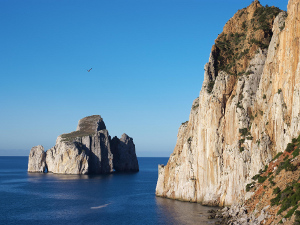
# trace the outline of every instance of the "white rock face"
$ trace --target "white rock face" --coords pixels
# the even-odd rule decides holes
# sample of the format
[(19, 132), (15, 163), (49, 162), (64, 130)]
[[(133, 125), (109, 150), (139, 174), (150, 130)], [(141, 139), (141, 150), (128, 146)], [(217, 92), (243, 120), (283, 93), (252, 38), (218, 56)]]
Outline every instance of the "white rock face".
[[(300, 133), (300, 66), (299, 62), (300, 56), (300, 37), (299, 10), (300, 0), (289, 0), (288, 14), (283, 31), (282, 26), (286, 17), (285, 13), (280, 13), (274, 21), (273, 30), (273, 36), (267, 52), (259, 50), (251, 61), (245, 73), (237, 78), (222, 71), (215, 75), (213, 56), (211, 55), (208, 63), (205, 67), (204, 82), (199, 97), (193, 103), (188, 123), (182, 124), (179, 129), (175, 148), (166, 166), (159, 165), (159, 175), (155, 195), (164, 197), (200, 203), (208, 205), (230, 205), (241, 202), (246, 198), (245, 184), (252, 182), (251, 178), (270, 161), (278, 152), (283, 151), (285, 146)], [(206, 90), (211, 80), (215, 83), (210, 93)]]
[[(76, 131), (66, 134), (62, 134), (57, 138), (55, 146), (45, 152), (44, 149), (40, 150), (40, 147), (34, 147), (29, 158), (29, 165), (28, 170), (31, 169), (31, 172), (43, 172), (46, 170), (51, 173), (68, 174), (95, 174), (110, 173), (119, 168), (123, 168), (123, 171), (139, 171), (133, 140), (125, 134), (124, 134), (120, 140), (116, 136), (116, 140), (121, 144), (116, 148), (121, 150), (117, 151), (113, 154), (111, 150), (111, 137), (110, 137), (103, 120), (98, 114), (93, 116), (85, 117), (79, 121)], [(44, 154), (43, 162), (44, 167), (40, 167), (41, 162), (41, 157), (37, 156)], [(118, 161), (113, 161), (114, 157), (120, 160)], [(36, 153), (35, 149), (39, 149), (38, 154)], [(39, 168), (34, 170), (30, 168)]]
[(45, 170), (46, 164), (45, 160), (45, 156), (44, 147), (40, 145), (33, 147), (30, 152), (29, 156), (28, 167), (28, 172), (44, 172)]
[(58, 138), (57, 144), (46, 152), (46, 161), (48, 172), (56, 173), (61, 174), (87, 174), (89, 169), (88, 164), (89, 157), (87, 156), (85, 152), (82, 148), (78, 143), (68, 142), (63, 142), (59, 136)]

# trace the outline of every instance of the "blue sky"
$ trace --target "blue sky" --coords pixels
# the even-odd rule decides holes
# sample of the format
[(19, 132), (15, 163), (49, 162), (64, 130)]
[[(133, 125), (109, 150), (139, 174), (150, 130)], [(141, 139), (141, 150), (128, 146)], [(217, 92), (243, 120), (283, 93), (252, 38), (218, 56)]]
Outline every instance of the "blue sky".
[[(168, 156), (172, 153), (176, 143), (178, 127), (188, 119), (192, 102), (199, 94), (203, 82), (204, 66), (208, 59), (212, 45), (225, 24), (237, 10), (247, 6), (253, 1), (249, 0), (120, 0), (0, 0), (1, 43), (0, 48), (0, 72), (1, 76), (0, 89), (0, 155), (28, 155), (31, 147), (41, 144), (47, 149), (53, 146), (58, 135), (76, 130), (78, 120), (86, 116), (98, 114), (102, 116), (111, 136), (120, 136), (125, 132), (134, 139), (138, 156)], [(286, 11), (288, 0), (261, 0), (262, 5), (274, 5)]]

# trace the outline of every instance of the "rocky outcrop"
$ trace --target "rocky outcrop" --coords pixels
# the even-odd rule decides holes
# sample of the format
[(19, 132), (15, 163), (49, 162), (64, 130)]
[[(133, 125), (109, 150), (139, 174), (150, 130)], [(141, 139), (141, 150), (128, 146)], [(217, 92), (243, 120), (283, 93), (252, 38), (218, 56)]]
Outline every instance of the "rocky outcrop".
[[(85, 117), (79, 121), (76, 131), (66, 134), (62, 134), (57, 138), (55, 146), (45, 152), (42, 147), (42, 149), (44, 156), (44, 168), (39, 170), (33, 169), (29, 172), (42, 172), (46, 171), (54, 173), (65, 174), (95, 174), (110, 173), (114, 171), (137, 171), (139, 170), (133, 139), (124, 134), (120, 140), (118, 138), (120, 144), (115, 147), (117, 150), (113, 153), (111, 147), (112, 142), (103, 120), (98, 114), (93, 116)], [(30, 155), (29, 160), (35, 169), (41, 163), (37, 157)], [(114, 160), (115, 157), (118, 160)]]
[(76, 142), (66, 142), (62, 141), (60, 137), (58, 137), (56, 145), (50, 149), (46, 151), (46, 163), (48, 172), (64, 174), (87, 174), (89, 171), (89, 164), (88, 166), (89, 156), (85, 152), (83, 146)]
[(139, 171), (139, 167), (137, 159), (135, 155), (135, 146), (133, 142), (133, 141), (134, 140), (124, 133), (121, 138), (120, 140), (116, 137), (113, 138), (111, 142), (111, 146), (112, 152), (114, 156), (113, 161), (115, 171), (120, 172), (122, 172)]
[(46, 167), (46, 159), (44, 150), (43, 146), (39, 145), (34, 147), (33, 147), (30, 152), (29, 156), (28, 165), (28, 172), (44, 172)]
[[(159, 175), (155, 195), (210, 205), (229, 205), (242, 202), (247, 194), (245, 190), (246, 184), (250, 183), (253, 176), (268, 163), (279, 152), (283, 151), (287, 143), (300, 133), (300, 74), (299, 53), (300, 39), (299, 10), (300, 0), (290, 0), (288, 7), (288, 17), (285, 12), (280, 12), (274, 7), (262, 7), (257, 0), (248, 7), (238, 12), (225, 26), (223, 32), (217, 39), (205, 69), (204, 81), (199, 97), (194, 101), (188, 123), (180, 125), (176, 146), (166, 166), (159, 165)], [(236, 39), (236, 45), (227, 45), (235, 40), (227, 41), (229, 37)], [(261, 24), (262, 18), (268, 18), (269, 23)], [(232, 54), (221, 53), (233, 49)], [(242, 41), (238, 39), (244, 29)], [(270, 37), (269, 41), (263, 38)], [(238, 35), (233, 31), (238, 30)]]

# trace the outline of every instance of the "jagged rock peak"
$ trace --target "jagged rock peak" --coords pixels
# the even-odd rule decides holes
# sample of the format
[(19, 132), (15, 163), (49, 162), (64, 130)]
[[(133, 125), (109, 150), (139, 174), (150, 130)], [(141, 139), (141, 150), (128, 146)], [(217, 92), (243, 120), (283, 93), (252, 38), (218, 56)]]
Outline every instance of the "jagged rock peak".
[(125, 133), (123, 133), (121, 137), (120, 141), (125, 142), (133, 141), (134, 140)]

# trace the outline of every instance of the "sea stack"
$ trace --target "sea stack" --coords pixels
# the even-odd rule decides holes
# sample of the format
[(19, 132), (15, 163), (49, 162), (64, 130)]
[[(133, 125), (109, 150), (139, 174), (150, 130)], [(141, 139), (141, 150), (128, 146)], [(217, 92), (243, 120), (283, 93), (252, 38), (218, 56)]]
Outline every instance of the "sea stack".
[(135, 156), (135, 146), (133, 142), (133, 139), (126, 134), (124, 133), (120, 139), (116, 137), (112, 138), (111, 145), (112, 153), (114, 156), (113, 161), (115, 171), (124, 172), (136, 171), (136, 168), (138, 168), (138, 162), (136, 157)]
[(287, 145), (293, 138), (297, 138), (300, 132), (300, 35), (299, 10), (300, 0), (290, 0), (288, 6), (288, 13), (282, 11), (275, 7), (263, 6), (256, 0), (246, 8), (239, 10), (225, 25), (223, 31), (217, 38), (210, 54), (209, 61), (205, 66), (204, 81), (199, 96), (192, 104), (189, 121), (180, 125), (176, 146), (166, 166), (159, 166), (159, 175), (155, 195), (169, 198), (200, 203), (207, 205), (216, 205), (223, 206), (242, 202), (250, 196), (246, 189), (246, 185), (251, 183), (254, 176), (264, 169), (277, 153), (284, 151)]
[(46, 155), (44, 149), (44, 147), (40, 145), (33, 147), (30, 152), (29, 156), (28, 167), (28, 172), (44, 172), (46, 167)]
[[(135, 172), (139, 171), (139, 167), (136, 155), (133, 139), (124, 134), (123, 134), (121, 139), (114, 137), (112, 141), (104, 122), (100, 115), (94, 115), (83, 118), (79, 121), (76, 131), (58, 136), (55, 146), (45, 152), (42, 146), (37, 146), (32, 148), (29, 157), (28, 172), (48, 172), (62, 174), (97, 174), (110, 173), (114, 171), (119, 172)], [(113, 151), (111, 145), (113, 145)]]

